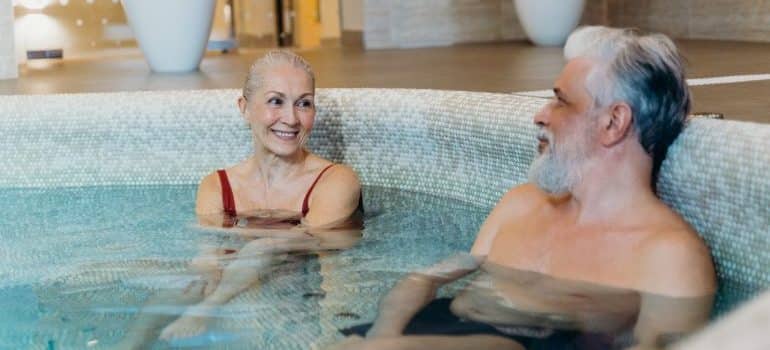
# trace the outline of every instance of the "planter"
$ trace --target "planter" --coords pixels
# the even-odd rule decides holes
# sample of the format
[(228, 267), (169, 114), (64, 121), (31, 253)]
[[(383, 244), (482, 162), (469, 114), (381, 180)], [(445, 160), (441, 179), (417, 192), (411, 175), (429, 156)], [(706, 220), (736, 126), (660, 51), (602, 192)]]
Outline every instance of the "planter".
[(560, 46), (564, 44), (568, 36), (576, 27), (582, 15), (585, 0), (514, 0), (514, 4), (520, 21), (528, 37), (534, 44), (542, 46)]
[(185, 72), (197, 70), (206, 48), (210, 33), (216, 4), (216, 0), (122, 0), (127, 19), (132, 29), (145, 58), (153, 71), (158, 72)]

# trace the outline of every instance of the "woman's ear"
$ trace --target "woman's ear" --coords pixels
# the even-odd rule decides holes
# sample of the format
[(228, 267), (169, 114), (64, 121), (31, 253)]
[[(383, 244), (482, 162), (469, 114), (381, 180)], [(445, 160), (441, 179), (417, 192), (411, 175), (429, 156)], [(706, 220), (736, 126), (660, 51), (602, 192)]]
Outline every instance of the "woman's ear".
[(621, 102), (612, 104), (606, 114), (601, 119), (600, 141), (605, 146), (611, 146), (623, 141), (632, 129), (633, 117), (631, 108), (627, 103)]
[(245, 128), (250, 130), (251, 126), (251, 122), (248, 117), (246, 113), (247, 106), (248, 102), (244, 96), (239, 96), (238, 101), (237, 99), (237, 104), (242, 117), (245, 122)]

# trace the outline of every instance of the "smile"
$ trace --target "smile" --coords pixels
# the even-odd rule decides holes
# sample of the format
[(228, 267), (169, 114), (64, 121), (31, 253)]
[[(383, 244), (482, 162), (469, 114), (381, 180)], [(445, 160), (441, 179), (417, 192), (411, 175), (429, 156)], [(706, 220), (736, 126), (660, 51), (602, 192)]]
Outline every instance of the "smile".
[(290, 141), (292, 141), (296, 139), (299, 133), (299, 131), (286, 131), (270, 129), (272, 130), (270, 131), (280, 139)]

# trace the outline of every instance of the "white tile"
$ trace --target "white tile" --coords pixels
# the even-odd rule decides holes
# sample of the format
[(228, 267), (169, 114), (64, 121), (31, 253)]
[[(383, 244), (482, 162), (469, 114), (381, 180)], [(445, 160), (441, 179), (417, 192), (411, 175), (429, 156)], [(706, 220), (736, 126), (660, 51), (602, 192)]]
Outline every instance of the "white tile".
[(14, 79), (18, 77), (18, 68), (15, 60), (15, 56), (0, 57), (0, 79)]
[(13, 18), (13, 9), (12, 0), (0, 0), (0, 21), (9, 19), (12, 20)]
[(0, 79), (10, 79), (18, 77), (18, 70), (15, 53), (14, 44), (13, 10), (12, 7), (11, 0), (0, 0), (0, 39), (0, 66)]

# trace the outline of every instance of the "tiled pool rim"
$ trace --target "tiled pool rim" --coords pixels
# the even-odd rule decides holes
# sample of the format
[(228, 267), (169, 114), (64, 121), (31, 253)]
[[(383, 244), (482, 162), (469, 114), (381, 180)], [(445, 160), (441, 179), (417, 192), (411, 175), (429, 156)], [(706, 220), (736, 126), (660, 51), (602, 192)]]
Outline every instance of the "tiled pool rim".
[[(238, 89), (0, 96), (0, 187), (9, 188), (166, 184), (193, 184), (210, 171), (245, 158), (252, 148), (250, 134), (235, 105)], [(507, 189), (526, 180), (526, 171), (535, 154), (535, 127), (531, 118), (546, 103), (544, 99), (509, 94), (432, 90), (381, 89), (317, 89), (317, 115), (309, 148), (321, 155), (354, 166), (365, 185), (400, 188), (453, 198), (490, 208)], [(770, 154), (770, 125), (700, 118), (692, 121), (670, 150), (658, 183), (659, 195), (687, 219), (707, 241), (716, 262), (722, 288), (720, 295), (742, 295), (744, 299), (770, 286)], [(721, 308), (731, 308), (731, 301), (720, 297)]]

